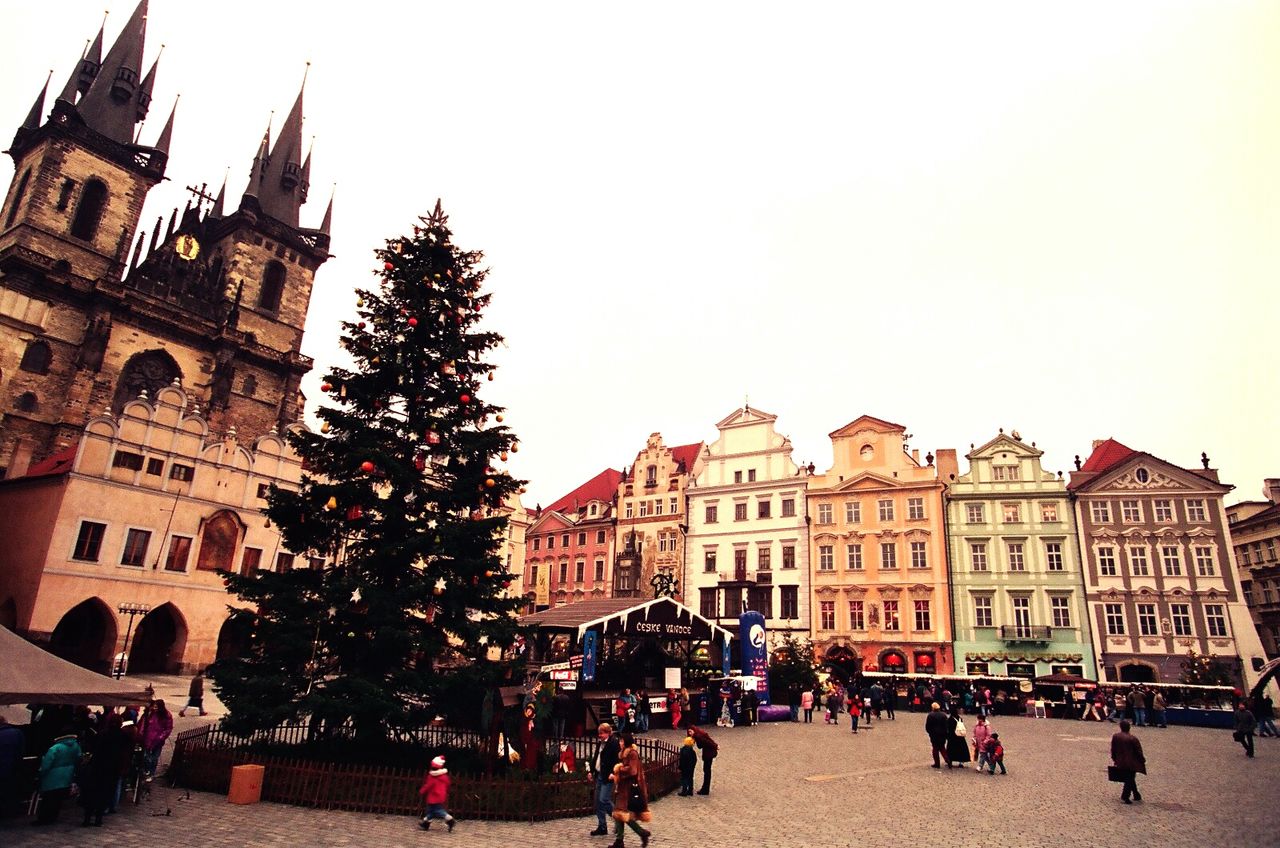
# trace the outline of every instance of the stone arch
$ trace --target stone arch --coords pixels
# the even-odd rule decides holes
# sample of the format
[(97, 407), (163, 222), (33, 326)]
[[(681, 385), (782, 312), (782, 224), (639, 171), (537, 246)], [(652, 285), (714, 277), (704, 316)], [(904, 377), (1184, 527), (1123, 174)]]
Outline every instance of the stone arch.
[(909, 670), (907, 657), (903, 651), (895, 648), (882, 650), (879, 654), (877, 660), (878, 667), (881, 671), (890, 672), (897, 672), (901, 673)]
[(1146, 661), (1134, 659), (1118, 663), (1116, 667), (1118, 677), (1120, 682), (1159, 682), (1159, 670), (1155, 664)]
[(109, 670), (118, 633), (115, 617), (108, 606), (100, 598), (94, 597), (81, 602), (63, 615), (51, 634), (50, 649), (57, 656), (87, 668), (104, 673)]
[(233, 511), (224, 509), (217, 512), (202, 521), (200, 532), (200, 547), (195, 568), (199, 571), (234, 570), (235, 555), (245, 528), (239, 516)]
[(15, 404), (15, 409), (20, 412), (24, 412), (29, 413), (38, 411), (39, 403), (37, 395), (32, 392), (25, 392), (16, 399)]
[(252, 626), (248, 611), (233, 610), (220, 628), (217, 642), (216, 659), (220, 660), (237, 658), (243, 656), (248, 650), (252, 633)]
[(187, 625), (181, 613), (170, 601), (147, 613), (139, 623), (129, 653), (129, 672), (135, 674), (175, 673), (179, 667), (185, 650), (187, 637)]
[(102, 180), (93, 177), (85, 183), (71, 226), (70, 232), (73, 237), (90, 242), (96, 235), (108, 198), (108, 188)]
[(20, 370), (41, 375), (48, 374), (52, 359), (52, 351), (47, 342), (41, 339), (35, 339), (28, 344), (19, 365)]
[(115, 414), (119, 415), (127, 403), (135, 399), (145, 390), (150, 398), (156, 397), (160, 390), (182, 379), (182, 372), (176, 360), (166, 351), (159, 348), (140, 352), (131, 357), (122, 368), (113, 399), (112, 409)]

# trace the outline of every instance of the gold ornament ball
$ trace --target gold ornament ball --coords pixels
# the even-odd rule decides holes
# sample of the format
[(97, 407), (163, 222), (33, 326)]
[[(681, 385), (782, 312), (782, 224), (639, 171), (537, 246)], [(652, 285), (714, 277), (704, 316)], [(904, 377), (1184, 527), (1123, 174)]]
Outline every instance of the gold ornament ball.
[(508, 453), (504, 451), (500, 455), (501, 460), (506, 461), (508, 458)]
[(493, 478), (487, 478), (485, 481), (485, 487), (492, 488), (497, 484)]
[(325, 505), (325, 509), (330, 511), (334, 510), (338, 508), (338, 503), (335, 496), (331, 496)]
[(500, 423), (504, 421), (504, 416), (500, 414), (495, 415), (496, 421)]
[(511, 452), (518, 452), (519, 450), (518, 444), (513, 444), (511, 447)]
[(492, 372), (487, 373), (487, 380), (489, 381), (493, 381), (494, 377)]
[(330, 432), (331, 427), (329, 422), (326, 421), (321, 424), (321, 432), (326, 433)]

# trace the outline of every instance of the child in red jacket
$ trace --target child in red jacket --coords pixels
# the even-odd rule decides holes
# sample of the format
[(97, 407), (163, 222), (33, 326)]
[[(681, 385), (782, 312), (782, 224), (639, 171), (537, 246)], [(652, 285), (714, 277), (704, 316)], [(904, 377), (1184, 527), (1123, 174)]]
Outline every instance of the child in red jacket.
[(453, 829), (457, 821), (446, 809), (450, 784), (450, 779), (443, 756), (436, 756), (431, 763), (431, 769), (427, 774), (419, 791), (426, 804), (426, 811), (420, 822), (420, 827), (424, 830), (429, 830), (431, 818), (443, 818), (450, 833)]

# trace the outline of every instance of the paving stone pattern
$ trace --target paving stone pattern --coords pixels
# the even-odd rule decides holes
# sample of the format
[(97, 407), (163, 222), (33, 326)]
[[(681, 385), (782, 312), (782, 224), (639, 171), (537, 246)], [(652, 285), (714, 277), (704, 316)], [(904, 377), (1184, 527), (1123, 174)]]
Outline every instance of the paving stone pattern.
[[(655, 803), (652, 846), (787, 848), (791, 846), (915, 848), (1053, 845), (1057, 848), (1142, 845), (1164, 848), (1280, 845), (1280, 809), (1275, 792), (1280, 783), (1280, 740), (1258, 739), (1258, 757), (1249, 761), (1227, 731), (1193, 728), (1139, 729), (1151, 772), (1138, 782), (1145, 802), (1126, 807), (1119, 802), (1119, 785), (1105, 781), (1112, 724), (1004, 717), (994, 723), (1007, 747), (1008, 776), (931, 768), (922, 714), (901, 713), (896, 722), (880, 722), (854, 736), (847, 725), (768, 724), (750, 728), (710, 729), (720, 745), (710, 797), (667, 797)], [(0, 846), (190, 845), (206, 848), (253, 846), (510, 846), (522, 844), (608, 846), (612, 838), (588, 836), (595, 818), (529, 823), (462, 821), (451, 835), (439, 824), (424, 834), (411, 817), (331, 812), (272, 804), (232, 806), (221, 796), (175, 790), (156, 782), (150, 799), (108, 818), (104, 828), (79, 828), (78, 808), (64, 807), (63, 821), (46, 829), (15, 821), (0, 822)], [(179, 730), (196, 725), (201, 719), (179, 719)], [(626, 845), (640, 845), (634, 833), (627, 832)], [(654, 731), (653, 736), (675, 739), (672, 731)]]

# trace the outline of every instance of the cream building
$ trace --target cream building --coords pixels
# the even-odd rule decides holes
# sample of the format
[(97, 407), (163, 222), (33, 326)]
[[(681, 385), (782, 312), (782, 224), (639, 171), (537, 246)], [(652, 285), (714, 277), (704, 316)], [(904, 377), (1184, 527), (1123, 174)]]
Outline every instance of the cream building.
[(685, 595), (691, 607), (695, 602), (701, 615), (735, 631), (740, 612), (751, 609), (763, 614), (773, 644), (788, 635), (805, 638), (809, 635), (809, 559), (804, 507), (808, 474), (793, 462), (791, 441), (776, 431), (774, 415), (745, 406), (716, 424), (720, 438), (703, 449), (699, 472), (688, 487), (688, 529), (684, 570)]

